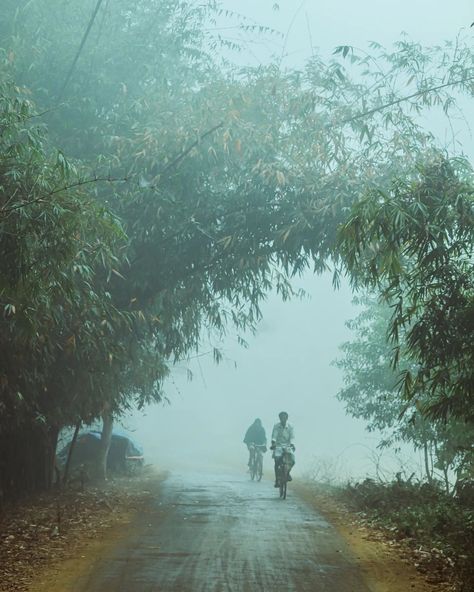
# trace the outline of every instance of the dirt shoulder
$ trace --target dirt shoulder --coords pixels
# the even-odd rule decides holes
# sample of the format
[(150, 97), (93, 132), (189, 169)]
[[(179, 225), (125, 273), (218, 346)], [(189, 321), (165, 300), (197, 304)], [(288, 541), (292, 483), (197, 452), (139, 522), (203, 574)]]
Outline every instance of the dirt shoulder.
[(454, 589), (448, 584), (434, 581), (424, 569), (419, 553), (397, 541), (391, 539), (384, 533), (363, 523), (355, 513), (350, 511), (343, 503), (336, 499), (329, 493), (319, 489), (310, 483), (296, 485), (296, 489), (301, 497), (321, 513), (337, 530), (347, 543), (352, 551), (358, 565), (371, 592), (450, 592)]
[[(109, 553), (134, 528), (137, 513), (145, 509), (150, 500), (160, 494), (160, 486), (166, 475), (148, 471), (144, 476), (138, 479), (122, 479), (109, 483), (102, 490), (89, 488), (84, 491), (70, 491), (57, 495), (50, 495), (17, 505), (0, 518), (0, 592), (61, 592), (69, 588), (67, 584), (93, 572), (98, 561)], [(453, 590), (449, 585), (437, 582), (422, 560), (423, 550), (411, 548), (364, 522), (360, 517), (332, 495), (309, 484), (293, 484), (299, 495), (326, 518), (337, 530), (346, 542), (371, 592), (449, 592)]]
[(166, 475), (148, 469), (141, 477), (116, 479), (107, 483), (103, 488), (86, 488), (82, 491), (72, 489), (56, 494), (49, 494), (17, 504), (5, 510), (0, 519), (0, 592), (36, 592), (62, 589), (61, 579), (79, 575), (89, 568), (94, 558), (105, 553), (128, 532), (125, 527), (156, 492)]

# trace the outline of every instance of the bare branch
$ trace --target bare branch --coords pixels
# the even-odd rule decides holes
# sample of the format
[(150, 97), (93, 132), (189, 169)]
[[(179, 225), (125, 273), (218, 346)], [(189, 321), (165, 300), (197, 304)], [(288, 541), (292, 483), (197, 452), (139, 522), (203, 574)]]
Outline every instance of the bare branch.
[(415, 92), (410, 95), (402, 97), (354, 116), (346, 119), (341, 122), (342, 125), (356, 121), (364, 118), (388, 108), (410, 100), (414, 98), (429, 94), (445, 88), (455, 86), (467, 82), (474, 81), (474, 76), (451, 82), (445, 83), (437, 86)]

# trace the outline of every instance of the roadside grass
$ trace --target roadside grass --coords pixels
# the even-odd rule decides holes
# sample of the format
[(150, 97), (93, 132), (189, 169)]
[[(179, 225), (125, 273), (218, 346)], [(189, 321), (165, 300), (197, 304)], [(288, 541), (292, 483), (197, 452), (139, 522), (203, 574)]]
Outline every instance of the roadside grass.
[(454, 584), (458, 592), (472, 592), (474, 588), (474, 503), (471, 495), (457, 496), (448, 495), (436, 485), (398, 480), (387, 483), (367, 479), (361, 482), (338, 487), (331, 487), (332, 494), (352, 510), (365, 524), (383, 530), (387, 536), (406, 543), (420, 555), (426, 554), (424, 570), (438, 570)]

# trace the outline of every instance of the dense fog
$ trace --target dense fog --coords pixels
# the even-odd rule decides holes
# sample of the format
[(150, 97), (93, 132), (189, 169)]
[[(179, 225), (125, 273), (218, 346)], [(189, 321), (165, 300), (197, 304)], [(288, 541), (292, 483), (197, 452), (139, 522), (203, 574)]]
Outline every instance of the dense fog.
[[(461, 355), (445, 365), (443, 346), (432, 352), (431, 319), (446, 313), (436, 307), (459, 273), (460, 325), (465, 298), (468, 302), (469, 241), (461, 207), (451, 209), (445, 194), (459, 190), (459, 201), (468, 194), (473, 146), (469, 123), (472, 118), (471, 2), (340, 2), (226, 0), (206, 3), (142, 0), (131, 10), (125, 0), (66, 3), (61, 13), (61, 0), (8, 2), (1, 17), (4, 121), (9, 134), (3, 145), (7, 181), (1, 213), (5, 285), (2, 348), (5, 442), (18, 416), (26, 434), (36, 430), (45, 457), (54, 453), (58, 432), (104, 425), (99, 471), (103, 479), (113, 422), (132, 432), (145, 449), (145, 459), (159, 467), (182, 465), (246, 468), (245, 431), (256, 417), (262, 419), (268, 438), (281, 410), (287, 411), (296, 434), (296, 471), (325, 479), (427, 472), (429, 480), (438, 465), (446, 474), (465, 463), (462, 450), (438, 419), (464, 420), (464, 410), (443, 370), (453, 368), (449, 379), (462, 390), (468, 382), (457, 366)], [(370, 335), (378, 356), (367, 360), (370, 348), (347, 355), (344, 375), (341, 346), (363, 336), (366, 326), (351, 332), (346, 324), (364, 312), (351, 288), (357, 283), (371, 290), (373, 319), (385, 318)], [(433, 220), (431, 209), (448, 212), (450, 226), (441, 238), (460, 231), (459, 252), (451, 253), (451, 243), (425, 254), (440, 238), (413, 245)], [(26, 487), (52, 483), (54, 462), (44, 462), (44, 471)], [(435, 275), (444, 269), (437, 257), (456, 266), (448, 283)], [(14, 483), (28, 473), (10, 460)], [(38, 466), (25, 445), (19, 462)], [(381, 425), (391, 444), (380, 451)], [(393, 366), (393, 346), (400, 347), (401, 363)], [(372, 385), (364, 370), (381, 370)], [(342, 274), (339, 288), (332, 280), (336, 265)], [(382, 249), (379, 235), (388, 229), (391, 234)], [(453, 433), (466, 437), (461, 424), (454, 423)], [(405, 390), (394, 388), (403, 371)], [(430, 198), (412, 213), (421, 195)]]
[[(330, 480), (374, 474), (379, 461), (387, 474), (400, 469), (417, 470), (419, 458), (407, 449), (401, 454), (377, 451), (378, 434), (367, 434), (364, 423), (345, 415), (343, 405), (334, 397), (341, 386), (341, 372), (330, 364), (339, 354), (338, 345), (352, 336), (343, 323), (358, 311), (351, 303), (351, 292), (347, 285), (335, 291), (330, 273), (319, 277), (310, 276), (295, 282), (296, 286), (304, 285), (306, 297), (283, 303), (277, 295), (272, 295), (262, 308), (263, 319), (255, 336), (248, 336), (248, 349), (239, 345), (235, 336), (230, 335), (223, 343), (225, 359), (216, 367), (211, 353), (203, 347), (202, 357), (177, 366), (167, 384), (170, 405), (151, 407), (129, 419), (125, 419), (123, 425), (136, 433), (137, 438), (144, 443), (146, 460), (167, 467), (235, 468), (244, 472), (247, 454), (243, 440), (245, 431), (257, 416), (262, 419), (269, 442), (279, 411), (286, 410), (289, 414), (289, 421), (295, 429), (296, 473), (315, 473), (321, 478)], [(267, 453), (265, 464), (267, 475), (271, 473), (271, 461)]]
[[(407, 474), (421, 471), (421, 454), (403, 443), (394, 449), (378, 450), (379, 433), (367, 433), (364, 422), (345, 415), (343, 404), (334, 397), (342, 385), (342, 373), (331, 363), (340, 356), (339, 345), (352, 337), (344, 322), (356, 316), (358, 309), (352, 302), (354, 295), (346, 281), (339, 290), (334, 288), (330, 271), (321, 276), (308, 272), (294, 281), (295, 288), (304, 290), (305, 296), (284, 303), (275, 293), (262, 305), (263, 318), (255, 335), (244, 335), (249, 348), (242, 347), (232, 332), (220, 344), (204, 343), (200, 352), (175, 366), (165, 386), (169, 402), (162, 406), (153, 406), (124, 419), (123, 426), (135, 433), (145, 446), (147, 460), (164, 467), (231, 467), (244, 471), (247, 455), (243, 439), (246, 428), (258, 417), (262, 419), (269, 440), (278, 412), (286, 409), (296, 434), (296, 473), (310, 473), (324, 480), (355, 478), (376, 474), (387, 479), (399, 470)], [(455, 8), (443, 2), (434, 3), (424, 0), (415, 2), (339, 1), (337, 9), (333, 3), (304, 1), (295, 5), (289, 2), (259, 2), (227, 0), (222, 4), (225, 8), (282, 32), (280, 39), (270, 34), (265, 42), (253, 43), (236, 27), (235, 34), (246, 48), (237, 58), (242, 65), (264, 63), (276, 54), (284, 65), (299, 67), (316, 49), (323, 55), (330, 55), (336, 46), (346, 44), (368, 49), (368, 42), (374, 40), (388, 47), (403, 34), (427, 44), (455, 35), (469, 24), (472, 14), (470, 1), (457, 2)], [(470, 140), (463, 125), (456, 132), (456, 142), (445, 122), (435, 116), (431, 123), (441, 137), (456, 150), (463, 141), (463, 150), (470, 151)], [(211, 349), (214, 344), (222, 348), (225, 357), (218, 366), (214, 363)], [(268, 453), (266, 459), (267, 475), (271, 465)]]
[(474, 590), (474, 225), (474, 0), (118, 0), (0, 0), (0, 591), (14, 590), (117, 590), (365, 590)]

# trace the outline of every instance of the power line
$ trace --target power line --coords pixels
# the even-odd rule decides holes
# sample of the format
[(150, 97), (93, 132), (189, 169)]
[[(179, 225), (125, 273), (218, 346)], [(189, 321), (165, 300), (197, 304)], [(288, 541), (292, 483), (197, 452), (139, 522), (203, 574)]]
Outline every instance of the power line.
[(59, 99), (60, 101), (72, 76), (78, 60), (86, 42), (94, 22), (103, 0), (98, 0), (95, 8), (82, 39), (81, 43), (71, 65), (61, 90), (59, 94)]

